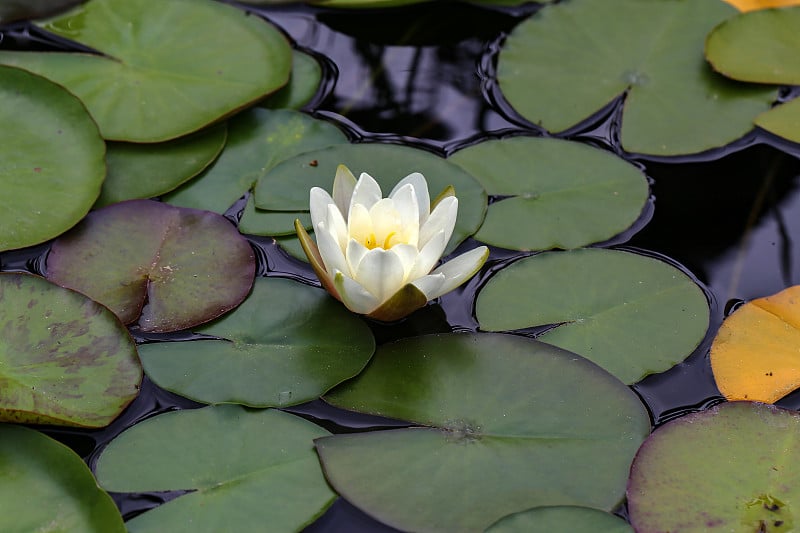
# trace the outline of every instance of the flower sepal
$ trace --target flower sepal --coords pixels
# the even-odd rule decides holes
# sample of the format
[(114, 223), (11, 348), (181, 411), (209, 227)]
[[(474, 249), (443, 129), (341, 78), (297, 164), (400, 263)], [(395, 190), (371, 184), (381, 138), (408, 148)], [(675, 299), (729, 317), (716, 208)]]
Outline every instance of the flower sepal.
[(428, 303), (428, 297), (413, 284), (407, 284), (386, 301), (373, 311), (365, 316), (383, 322), (395, 322), (409, 315), (413, 312), (423, 307)]
[(299, 240), (305, 254), (316, 275), (324, 288), (333, 296), (341, 302), (341, 298), (332, 281), (327, 274), (326, 269), (317, 245), (308, 233), (299, 219), (295, 219), (294, 226)]

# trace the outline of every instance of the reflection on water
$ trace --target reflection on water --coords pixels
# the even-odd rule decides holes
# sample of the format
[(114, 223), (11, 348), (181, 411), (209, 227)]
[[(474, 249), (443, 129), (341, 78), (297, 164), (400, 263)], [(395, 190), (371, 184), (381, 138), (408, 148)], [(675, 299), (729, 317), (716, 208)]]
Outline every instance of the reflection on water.
[(489, 11), (466, 5), (433, 3), (412, 8), (366, 12), (325, 10), (262, 10), (274, 21), (285, 29), (300, 46), (324, 53), (338, 68), (335, 87), (316, 109), (317, 113), (350, 126), (356, 137), (387, 140), (422, 139), (428, 146), (446, 150), (479, 134), (504, 130), (514, 126), (482, 97), (483, 82), (479, 74), (482, 59), (488, 45), (521, 20), (521, 15), (511, 15), (498, 11)]

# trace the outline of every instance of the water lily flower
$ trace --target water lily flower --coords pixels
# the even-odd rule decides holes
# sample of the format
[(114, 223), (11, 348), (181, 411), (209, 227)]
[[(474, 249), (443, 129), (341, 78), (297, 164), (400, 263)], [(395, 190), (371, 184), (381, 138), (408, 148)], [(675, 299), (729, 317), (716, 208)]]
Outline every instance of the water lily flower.
[(424, 305), (429, 301), (456, 288), (475, 274), (488, 257), (488, 249), (484, 246), (473, 249), (434, 269), (446, 247), (455, 225), (459, 203), (451, 186), (431, 203), (426, 179), (419, 173), (409, 174), (396, 185), (387, 198), (383, 198), (380, 186), (368, 173), (362, 173), (358, 181), (346, 166), (339, 164), (334, 181), (332, 195), (318, 186), (310, 190), (310, 214), (317, 242), (313, 241), (298, 219), (294, 223), (302, 246), (323, 286), (352, 311), (382, 321), (398, 320)]

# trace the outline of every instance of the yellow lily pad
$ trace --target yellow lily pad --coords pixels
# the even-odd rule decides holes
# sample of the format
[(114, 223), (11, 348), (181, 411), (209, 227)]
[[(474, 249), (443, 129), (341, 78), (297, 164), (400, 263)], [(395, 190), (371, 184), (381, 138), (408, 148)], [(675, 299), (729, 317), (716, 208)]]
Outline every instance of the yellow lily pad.
[(800, 0), (723, 0), (727, 3), (734, 6), (740, 11), (744, 12), (772, 8), (778, 8), (796, 5), (800, 5)]
[(787, 394), (800, 387), (800, 286), (793, 286), (771, 296), (753, 300), (743, 305), (724, 321), (713, 342), (711, 349), (711, 365), (718, 388), (728, 400), (747, 400), (773, 403)]

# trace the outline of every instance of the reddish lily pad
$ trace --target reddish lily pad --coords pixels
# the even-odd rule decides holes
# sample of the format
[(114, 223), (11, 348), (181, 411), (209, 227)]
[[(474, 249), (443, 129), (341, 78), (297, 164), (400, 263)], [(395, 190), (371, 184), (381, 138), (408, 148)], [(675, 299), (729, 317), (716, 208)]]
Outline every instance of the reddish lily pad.
[(101, 427), (109, 424), (137, 395), (142, 377), (142, 371), (133, 341), (125, 328), (107, 308), (74, 291), (57, 286), (38, 276), (20, 273), (2, 273), (0, 277), (0, 422), (41, 423), (88, 427)]
[(212, 212), (176, 207), (149, 200), (133, 200), (112, 205), (92, 213), (71, 231), (54, 242), (47, 260), (47, 277), (58, 284), (78, 290), (109, 307), (127, 324), (138, 321), (142, 331), (163, 332), (184, 329), (213, 319), (238, 305), (248, 294), (254, 280), (255, 262), (252, 248), (227, 219)]
[(690, 414), (663, 426), (652, 434), (641, 446), (632, 466), (627, 492), (629, 516), (635, 532), (754, 532), (775, 533), (795, 531), (794, 514), (800, 507), (800, 467), (796, 459), (800, 449), (800, 413), (765, 404), (746, 402), (723, 403), (706, 411)]

